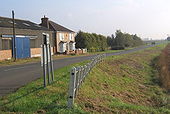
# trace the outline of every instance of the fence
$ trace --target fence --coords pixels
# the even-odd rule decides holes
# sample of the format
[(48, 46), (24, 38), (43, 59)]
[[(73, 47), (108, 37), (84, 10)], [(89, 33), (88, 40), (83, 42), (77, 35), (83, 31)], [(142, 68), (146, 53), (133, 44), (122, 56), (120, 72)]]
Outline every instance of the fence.
[(75, 67), (72, 68), (70, 73), (70, 77), (69, 90), (68, 106), (70, 108), (72, 108), (74, 104), (74, 99), (76, 96), (81, 85), (85, 78), (94, 66), (99, 63), (103, 61), (104, 61), (104, 59), (106, 55), (107, 54), (100, 54), (102, 55), (98, 55), (93, 58), (90, 62), (83, 66)]

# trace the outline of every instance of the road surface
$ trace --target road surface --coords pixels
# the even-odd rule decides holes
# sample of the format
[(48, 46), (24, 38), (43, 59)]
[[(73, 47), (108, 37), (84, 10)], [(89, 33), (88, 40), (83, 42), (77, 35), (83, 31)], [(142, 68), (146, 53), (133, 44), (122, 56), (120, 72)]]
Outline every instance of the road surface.
[[(42, 76), (43, 76), (42, 71), (42, 67), (40, 66), (40, 62), (38, 62), (36, 63), (24, 64), (20, 65), (4, 66), (0, 67), (0, 96), (3, 96), (10, 93), (15, 91), (19, 88), (25, 85), (30, 82), (39, 78)], [(68, 58), (54, 60), (54, 69), (56, 69), (75, 63), (80, 62), (86, 60), (92, 59), (95, 55), (91, 55), (89, 56), (83, 56)], [(125, 54), (138, 51), (149, 47), (151, 47), (154, 45), (147, 45), (149, 46), (144, 46), (136, 48), (129, 50), (118, 52), (111, 53), (107, 53), (106, 56), (118, 55)]]

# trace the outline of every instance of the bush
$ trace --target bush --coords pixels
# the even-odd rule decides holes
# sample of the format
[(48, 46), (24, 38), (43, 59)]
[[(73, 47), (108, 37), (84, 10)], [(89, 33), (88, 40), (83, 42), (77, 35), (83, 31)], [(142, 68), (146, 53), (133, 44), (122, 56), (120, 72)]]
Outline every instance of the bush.
[(153, 42), (150, 44), (154, 45), (157, 43)]
[(115, 46), (110, 49), (115, 50), (124, 50), (126, 48), (122, 46)]

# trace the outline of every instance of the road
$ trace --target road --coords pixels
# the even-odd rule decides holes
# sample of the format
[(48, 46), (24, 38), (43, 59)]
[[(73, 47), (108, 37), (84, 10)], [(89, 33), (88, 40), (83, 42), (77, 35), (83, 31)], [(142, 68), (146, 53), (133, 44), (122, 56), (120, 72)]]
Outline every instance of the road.
[[(20, 65), (4, 66), (0, 67), (0, 96), (3, 96), (10, 93), (15, 91), (19, 88), (25, 85), (30, 82), (39, 78), (42, 76), (42, 67), (40, 66), (40, 62), (38, 62), (36, 63), (24, 64)], [(80, 62), (86, 60), (92, 59), (95, 55), (91, 55), (89, 56), (81, 56), (77, 57), (67, 58), (62, 59), (54, 60), (54, 69), (56, 69), (75, 63)], [(129, 50), (118, 52), (111, 53), (107, 53), (106, 56), (118, 55), (125, 54), (138, 51), (149, 47), (151, 47), (154, 45), (147, 45), (149, 46), (144, 46), (136, 48)]]

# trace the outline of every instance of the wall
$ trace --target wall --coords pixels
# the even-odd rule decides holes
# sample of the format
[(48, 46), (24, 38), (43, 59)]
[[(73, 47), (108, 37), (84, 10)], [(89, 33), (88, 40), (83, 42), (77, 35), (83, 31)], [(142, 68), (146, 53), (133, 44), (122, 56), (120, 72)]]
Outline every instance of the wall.
[(31, 57), (37, 57), (41, 56), (41, 48), (31, 48), (31, 52), (30, 50), (31, 54)]
[(76, 49), (75, 52), (75, 54), (80, 55), (78, 54), (83, 54), (87, 53), (87, 49)]
[[(40, 57), (41, 56), (41, 52), (42, 48), (31, 48), (31, 57)], [(53, 47), (51, 47), (51, 51), (52, 55), (54, 54), (53, 51)]]
[(11, 50), (0, 50), (0, 60), (11, 59), (12, 58), (12, 54)]

